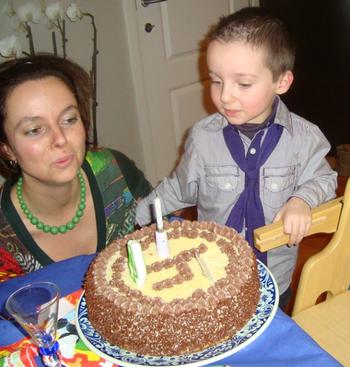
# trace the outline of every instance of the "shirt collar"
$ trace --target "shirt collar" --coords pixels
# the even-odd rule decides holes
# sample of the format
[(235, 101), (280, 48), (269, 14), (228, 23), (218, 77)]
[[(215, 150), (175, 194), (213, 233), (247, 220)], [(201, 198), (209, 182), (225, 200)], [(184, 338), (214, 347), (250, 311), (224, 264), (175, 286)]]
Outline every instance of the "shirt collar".
[(275, 102), (273, 103), (276, 103), (276, 108), (274, 120), (273, 122), (282, 126), (291, 134), (293, 129), (291, 117), (290, 113), (288, 109), (279, 96), (276, 96)]

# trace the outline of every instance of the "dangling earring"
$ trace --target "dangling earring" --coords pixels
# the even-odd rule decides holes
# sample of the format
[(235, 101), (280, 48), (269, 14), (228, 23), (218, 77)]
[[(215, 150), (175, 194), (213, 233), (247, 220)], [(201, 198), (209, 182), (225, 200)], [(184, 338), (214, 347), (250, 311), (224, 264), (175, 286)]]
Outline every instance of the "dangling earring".
[(9, 162), (12, 167), (13, 168), (17, 168), (18, 162), (17, 164), (17, 160), (9, 160)]

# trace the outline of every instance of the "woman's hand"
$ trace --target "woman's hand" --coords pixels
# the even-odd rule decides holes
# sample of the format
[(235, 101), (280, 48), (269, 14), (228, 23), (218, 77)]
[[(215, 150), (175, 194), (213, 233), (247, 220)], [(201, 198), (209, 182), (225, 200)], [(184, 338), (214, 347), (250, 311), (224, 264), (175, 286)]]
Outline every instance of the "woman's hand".
[(299, 244), (305, 235), (307, 235), (311, 225), (311, 210), (309, 206), (306, 202), (299, 198), (295, 197), (291, 197), (275, 216), (274, 221), (275, 222), (281, 219), (283, 223), (284, 227), (284, 233), (290, 235), (288, 245)]

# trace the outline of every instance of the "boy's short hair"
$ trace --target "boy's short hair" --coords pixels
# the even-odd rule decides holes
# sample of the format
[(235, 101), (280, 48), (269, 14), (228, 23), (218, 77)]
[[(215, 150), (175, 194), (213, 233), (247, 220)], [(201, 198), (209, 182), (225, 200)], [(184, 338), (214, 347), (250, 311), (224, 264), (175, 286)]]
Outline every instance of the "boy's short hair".
[(295, 43), (284, 22), (278, 18), (270, 14), (266, 9), (257, 7), (247, 7), (227, 16), (222, 17), (214, 27), (209, 31), (208, 36), (209, 41), (216, 40), (224, 43), (237, 41), (246, 43), (254, 47), (266, 49), (266, 66), (271, 70), (274, 81), (283, 73), (289, 70), (293, 70), (295, 57)]

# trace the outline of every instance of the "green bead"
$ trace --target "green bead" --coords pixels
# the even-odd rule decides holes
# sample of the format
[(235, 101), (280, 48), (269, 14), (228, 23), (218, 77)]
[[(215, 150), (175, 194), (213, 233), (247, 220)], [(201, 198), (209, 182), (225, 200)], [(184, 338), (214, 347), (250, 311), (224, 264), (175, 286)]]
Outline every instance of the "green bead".
[(43, 231), (46, 233), (50, 232), (51, 226), (47, 225), (44, 224)]
[(56, 235), (59, 231), (57, 226), (51, 226), (50, 231), (51, 234)]
[(58, 227), (58, 231), (61, 233), (66, 233), (68, 229), (66, 225), (62, 225)]
[(84, 202), (79, 204), (79, 208), (82, 212), (84, 210), (86, 206)]
[(33, 216), (30, 221), (33, 225), (35, 225), (40, 221), (35, 217)]
[(76, 215), (76, 217), (80, 217), (79, 218), (83, 216), (84, 212), (83, 210), (77, 210)]
[(71, 220), (70, 222), (68, 222), (66, 226), (67, 226), (68, 230), (72, 230), (75, 226), (75, 222), (74, 224)]
[(43, 230), (44, 226), (43, 222), (39, 221), (36, 225), (37, 229), (42, 230)]
[(31, 221), (33, 217), (33, 214), (29, 212), (27, 216), (27, 218)]
[(75, 215), (72, 219), (72, 222), (76, 224), (78, 224), (80, 222), (80, 218), (76, 216)]

